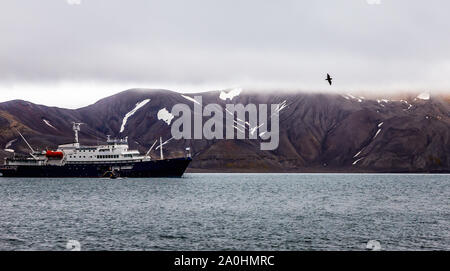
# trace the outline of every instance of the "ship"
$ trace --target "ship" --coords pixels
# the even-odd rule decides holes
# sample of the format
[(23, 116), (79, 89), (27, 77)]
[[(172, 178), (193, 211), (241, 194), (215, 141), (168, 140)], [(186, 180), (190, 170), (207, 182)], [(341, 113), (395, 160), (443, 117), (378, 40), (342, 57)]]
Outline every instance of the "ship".
[(155, 141), (146, 154), (142, 154), (137, 150), (130, 150), (127, 136), (123, 139), (112, 139), (109, 135), (105, 144), (94, 146), (84, 146), (79, 143), (78, 132), (81, 131), (80, 127), (82, 123), (77, 123), (73, 122), (73, 129), (75, 136), (74, 143), (59, 145), (56, 150), (35, 151), (21, 133), (17, 131), (30, 149), (30, 156), (16, 156), (5, 158), (4, 163), (0, 168), (0, 172), (3, 177), (26, 177), (59, 178), (69, 177), (76, 178), (115, 178), (122, 177), (141, 178), (164, 177), (181, 177), (192, 160), (190, 153), (190, 148), (186, 148), (184, 156), (176, 158), (164, 159), (163, 150), (163, 143), (161, 137), (159, 141), (160, 157), (157, 159), (151, 158), (149, 154), (159, 140)]

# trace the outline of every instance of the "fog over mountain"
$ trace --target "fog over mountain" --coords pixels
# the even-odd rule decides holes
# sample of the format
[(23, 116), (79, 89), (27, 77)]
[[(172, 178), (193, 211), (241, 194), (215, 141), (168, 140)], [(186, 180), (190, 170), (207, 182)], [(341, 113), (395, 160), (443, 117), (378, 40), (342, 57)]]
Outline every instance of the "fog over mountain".
[[(71, 1), (61, 0), (43, 1), (5, 0), (0, 3), (0, 101), (22, 99), (41, 104), (71, 108), (86, 106), (102, 98), (128, 88), (165, 88), (180, 92), (194, 92), (235, 87), (273, 90), (279, 88), (317, 92), (324, 91), (333, 93), (380, 92), (391, 94), (406, 91), (428, 91), (432, 93), (448, 93), (450, 84), (450, 37), (446, 34), (450, 19), (448, 13), (450, 2), (443, 0), (420, 1), (416, 0), (386, 0), (376, 1), (360, 0), (338, 1), (327, 0), (307, 1), (288, 0), (282, 1), (217, 1), (197, 0), (141, 1), (95, 0)], [(324, 80), (326, 73), (330, 73), (335, 79), (333, 87), (328, 86)]]
[[(236, 129), (245, 130), (247, 139), (221, 140), (193, 139), (170, 140), (164, 147), (165, 158), (183, 155), (185, 147), (190, 147), (193, 155), (193, 161), (188, 170), (196, 172), (387, 172), (450, 172), (450, 97), (425, 93), (415, 96), (406, 96), (395, 99), (370, 99), (352, 94), (327, 94), (293, 93), (278, 89), (274, 94), (258, 93), (246, 90), (225, 92), (213, 91), (200, 94), (204, 105), (213, 103), (223, 107), (227, 104), (279, 104), (279, 146), (274, 150), (263, 151), (259, 146), (263, 139), (248, 140), (253, 128), (236, 118)], [(20, 100), (0, 103), (0, 158), (13, 155), (11, 151), (24, 154), (30, 151), (14, 129), (20, 130), (35, 149), (56, 148), (58, 144), (73, 142), (72, 122), (83, 122), (80, 140), (84, 145), (95, 145), (105, 140), (107, 135), (118, 137), (128, 136), (130, 146), (146, 153), (155, 140), (161, 137), (166, 141), (172, 137), (171, 130), (173, 123), (170, 113), (175, 104), (183, 103), (191, 108), (191, 119), (194, 119), (194, 94), (186, 95), (167, 90), (131, 89), (100, 100), (92, 105), (75, 110), (43, 106)], [(159, 159), (159, 150), (150, 152), (154, 159)], [(203, 123), (210, 118), (204, 116)]]

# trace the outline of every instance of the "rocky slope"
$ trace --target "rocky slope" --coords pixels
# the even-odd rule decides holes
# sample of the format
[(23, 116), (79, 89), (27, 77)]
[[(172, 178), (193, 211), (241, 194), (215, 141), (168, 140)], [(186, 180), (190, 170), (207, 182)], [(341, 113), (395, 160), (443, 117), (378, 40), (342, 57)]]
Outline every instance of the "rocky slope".
[[(276, 91), (264, 94), (248, 91), (236, 91), (228, 92), (213, 91), (199, 94), (203, 100), (203, 105), (215, 103), (223, 107), (228, 103), (239, 104), (279, 104), (280, 141), (278, 149), (270, 151), (260, 151), (260, 139), (256, 140), (171, 140), (164, 147), (165, 156), (182, 155), (185, 147), (190, 146), (194, 157), (189, 171), (274, 172), (450, 172), (450, 105), (448, 97), (441, 96), (415, 95), (394, 100), (381, 99), (368, 99), (347, 95), (295, 93)], [(164, 140), (171, 139), (170, 125), (162, 119), (158, 119), (158, 112), (165, 108), (170, 113), (174, 104), (183, 103), (193, 108), (192, 94), (181, 94), (166, 90), (132, 89), (103, 99), (92, 105), (74, 110), (42, 106), (19, 100), (0, 103), (0, 157), (11, 155), (6, 149), (13, 149), (17, 152), (27, 153), (27, 148), (14, 129), (20, 130), (35, 148), (42, 149), (73, 141), (72, 121), (83, 122), (80, 139), (83, 144), (95, 144), (105, 140), (107, 134), (116, 137), (128, 136), (131, 147), (144, 152), (161, 136)], [(242, 123), (236, 129), (246, 129), (247, 136), (252, 127)], [(157, 158), (159, 151), (151, 153)]]

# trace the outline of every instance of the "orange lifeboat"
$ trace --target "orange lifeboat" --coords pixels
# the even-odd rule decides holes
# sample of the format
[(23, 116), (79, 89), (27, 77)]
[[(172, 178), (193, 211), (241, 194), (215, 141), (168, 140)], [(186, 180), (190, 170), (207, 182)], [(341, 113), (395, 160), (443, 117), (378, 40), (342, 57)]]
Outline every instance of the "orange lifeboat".
[(57, 151), (55, 151), (47, 150), (45, 155), (46, 155), (47, 158), (58, 159), (62, 159), (64, 155), (63, 152)]

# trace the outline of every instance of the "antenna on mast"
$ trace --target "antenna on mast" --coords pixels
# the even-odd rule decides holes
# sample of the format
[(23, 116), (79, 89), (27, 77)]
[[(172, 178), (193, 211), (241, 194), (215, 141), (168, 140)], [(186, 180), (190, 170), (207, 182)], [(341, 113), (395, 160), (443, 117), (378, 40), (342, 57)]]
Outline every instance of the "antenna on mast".
[(80, 126), (80, 125), (84, 123), (71, 122), (73, 123), (73, 130), (75, 133), (75, 143), (79, 143), (79, 141), (78, 132), (81, 131)]

